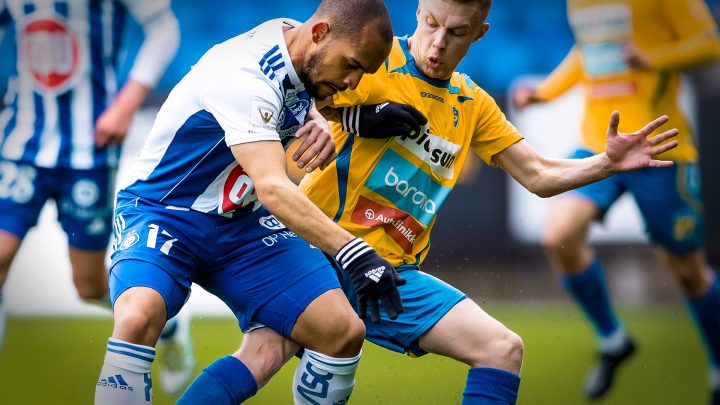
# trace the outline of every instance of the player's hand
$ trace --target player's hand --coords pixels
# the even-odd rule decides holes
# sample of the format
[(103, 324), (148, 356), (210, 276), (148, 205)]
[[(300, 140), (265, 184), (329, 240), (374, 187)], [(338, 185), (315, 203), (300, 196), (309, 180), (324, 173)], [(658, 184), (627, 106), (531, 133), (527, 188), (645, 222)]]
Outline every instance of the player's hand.
[(371, 321), (375, 323), (380, 321), (379, 301), (381, 302), (388, 316), (392, 319), (396, 319), (398, 314), (403, 312), (403, 305), (397, 287), (405, 284), (406, 280), (399, 275), (393, 266), (380, 256), (361, 238), (355, 238), (343, 246), (335, 257), (342, 267), (350, 275), (358, 297), (358, 315), (365, 320), (368, 306), (370, 310)]
[(536, 89), (526, 86), (518, 86), (513, 90), (512, 95), (512, 100), (514, 108), (519, 110), (524, 108), (533, 103), (537, 102)]
[(118, 144), (122, 143), (125, 138), (131, 122), (134, 111), (126, 108), (119, 103), (113, 103), (99, 116), (95, 124), (95, 141), (97, 145), (101, 147), (111, 143)]
[(295, 152), (292, 157), (293, 161), (297, 162), (297, 167), (309, 173), (319, 167), (322, 170), (328, 165), (337, 157), (335, 146), (328, 123), (322, 116), (318, 114), (310, 115), (304, 125), (295, 132), (295, 139), (303, 138), (302, 143)]
[(617, 132), (620, 120), (619, 113), (615, 110), (611, 116), (609, 127), (607, 133), (606, 153), (611, 171), (628, 171), (651, 167), (669, 167), (673, 165), (673, 161), (653, 160), (653, 156), (661, 154), (675, 148), (678, 144), (676, 140), (665, 142), (679, 134), (678, 129), (672, 129), (655, 136), (648, 138), (652, 133), (669, 120), (668, 116), (662, 116), (656, 119), (637, 132), (625, 134)]
[(428, 121), (425, 116), (411, 105), (392, 102), (386, 102), (381, 104), (352, 106), (343, 108), (341, 121), (344, 131), (356, 134), (361, 137), (381, 139), (399, 136), (410, 137), (421, 132)]

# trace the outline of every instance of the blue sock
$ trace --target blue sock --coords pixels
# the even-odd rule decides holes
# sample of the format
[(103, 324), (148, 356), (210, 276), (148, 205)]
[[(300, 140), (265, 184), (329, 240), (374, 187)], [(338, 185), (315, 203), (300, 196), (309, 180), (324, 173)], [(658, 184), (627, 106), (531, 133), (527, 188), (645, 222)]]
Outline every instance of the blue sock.
[(561, 281), (564, 288), (570, 293), (589, 319), (597, 332), (602, 337), (608, 337), (618, 330), (620, 326), (619, 320), (610, 303), (605, 280), (600, 261), (596, 258), (591, 263), (583, 272), (575, 275), (565, 275), (561, 277)]
[(238, 358), (227, 356), (217, 360), (206, 368), (192, 383), (178, 400), (177, 405), (209, 404), (218, 405), (235, 405), (241, 403), (257, 393), (257, 384), (253, 376), (246, 366)]
[(710, 355), (710, 362), (716, 367), (720, 367), (720, 277), (716, 276), (709, 289), (703, 296), (695, 298), (688, 297), (687, 301), (691, 312), (697, 324)]
[(514, 405), (517, 399), (520, 381), (520, 377), (513, 373), (507, 371), (491, 368), (471, 368), (468, 373), (466, 385), (463, 397), (462, 405)]

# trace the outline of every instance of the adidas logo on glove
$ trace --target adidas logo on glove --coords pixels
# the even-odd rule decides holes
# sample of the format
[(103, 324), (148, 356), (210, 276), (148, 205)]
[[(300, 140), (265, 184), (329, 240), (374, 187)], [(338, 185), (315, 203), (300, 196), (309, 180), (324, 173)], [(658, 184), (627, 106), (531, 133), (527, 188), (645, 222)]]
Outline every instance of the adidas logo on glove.
[(383, 274), (385, 270), (386, 266), (383, 266), (376, 268), (369, 271), (365, 273), (365, 276), (376, 282), (376, 283), (379, 282), (380, 278)]

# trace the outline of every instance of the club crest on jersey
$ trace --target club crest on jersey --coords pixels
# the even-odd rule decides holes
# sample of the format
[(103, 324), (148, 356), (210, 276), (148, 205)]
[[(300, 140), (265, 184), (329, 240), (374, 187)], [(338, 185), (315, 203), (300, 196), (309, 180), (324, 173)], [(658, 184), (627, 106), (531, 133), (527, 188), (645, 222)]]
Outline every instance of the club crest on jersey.
[(68, 88), (79, 69), (80, 58), (79, 53), (79, 42), (77, 36), (65, 22), (55, 18), (36, 18), (25, 25), (20, 32), (20, 49), (21, 57), (27, 65), (38, 88), (45, 91), (60, 92)]
[(125, 237), (125, 238), (118, 248), (121, 250), (125, 250), (135, 245), (140, 239), (140, 237), (136, 230), (133, 229), (129, 235)]
[(285, 229), (285, 225), (281, 222), (273, 215), (268, 216), (260, 217), (259, 221), (260, 225), (268, 229), (274, 230)]

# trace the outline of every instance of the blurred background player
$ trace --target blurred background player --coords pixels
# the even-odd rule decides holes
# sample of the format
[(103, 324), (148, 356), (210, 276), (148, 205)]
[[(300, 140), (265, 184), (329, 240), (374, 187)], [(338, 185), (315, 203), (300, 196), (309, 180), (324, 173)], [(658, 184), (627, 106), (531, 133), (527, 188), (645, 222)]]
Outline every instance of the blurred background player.
[[(120, 184), (115, 211), (116, 231), (110, 274), (111, 297), (114, 304), (114, 327), (95, 392), (95, 404), (144, 404), (152, 402), (150, 371), (162, 325), (184, 305), (194, 281), (221, 300), (233, 311), (241, 330), (249, 334), (258, 322), (306, 347), (323, 361), (314, 371), (323, 374), (337, 371), (344, 384), (334, 401), (344, 403), (352, 390), (364, 336), (364, 326), (343, 293), (333, 269), (322, 252), (335, 256), (352, 278), (361, 303), (377, 306), (379, 300), (391, 316), (403, 310), (395, 283), (403, 283), (392, 266), (363, 241), (332, 222), (288, 179), (285, 147), (301, 133), (313, 158), (305, 171), (320, 167), (335, 157), (335, 147), (325, 121), (314, 108), (314, 99), (328, 97), (343, 89), (356, 87), (364, 73), (376, 72), (391, 50), (392, 26), (386, 6), (382, 0), (324, 0), (305, 23), (283, 18), (271, 20), (210, 48), (174, 88), (159, 111), (147, 141)], [(180, 398), (182, 404), (237, 404), (254, 395), (266, 381), (256, 377), (256, 357), (242, 351), (232, 356), (225, 356), (211, 363)]]
[[(517, 398), (524, 345), (520, 337), (485, 312), (462, 292), (440, 280), (419, 270), (430, 249), (430, 233), (442, 204), (455, 185), (466, 158), (473, 151), (488, 165), (497, 165), (534, 193), (546, 197), (607, 177), (616, 172), (651, 166), (667, 166), (673, 163), (653, 161), (650, 156), (675, 147), (674, 141), (655, 147), (678, 132), (673, 129), (649, 141), (644, 138), (665, 122), (666, 118), (659, 119), (635, 134), (617, 134), (618, 114), (613, 114), (608, 131), (607, 152), (583, 160), (549, 159), (539, 154), (507, 120), (493, 99), (467, 76), (454, 71), (472, 44), (482, 38), (490, 27), (486, 22), (491, 4), (490, 0), (467, 1), (420, 0), (417, 10), (417, 28), (411, 37), (395, 37), (392, 53), (377, 73), (363, 77), (356, 89), (350, 89), (333, 96), (332, 105), (344, 109), (332, 118), (343, 124), (334, 124), (333, 132), (339, 151), (337, 160), (326, 169), (309, 174), (302, 181), (301, 188), (323, 212), (353, 234), (366, 240), (399, 271), (407, 283), (399, 287), (405, 311), (394, 320), (381, 310), (379, 318), (365, 323), (367, 339), (385, 348), (414, 356), (432, 353), (452, 358), (470, 366), (463, 395), (463, 404), (514, 404)], [(335, 382), (331, 376), (318, 377), (312, 370), (320, 360), (304, 353), (296, 372), (292, 390), (296, 404), (332, 403), (325, 395), (333, 391)], [(355, 301), (355, 293), (342, 272), (338, 272), (351, 302)], [(258, 357), (277, 356), (282, 350), (267, 349), (257, 352)], [(248, 335), (243, 342), (244, 347), (257, 346), (256, 336)], [(265, 336), (283, 349), (286, 355), (293, 355), (284, 342)], [(268, 365), (282, 364), (284, 359), (263, 360)]]
[(554, 268), (559, 272), (563, 286), (581, 308), (596, 331), (600, 348), (598, 363), (586, 381), (585, 394), (591, 398), (602, 396), (610, 388), (617, 366), (634, 353), (635, 346), (609, 301), (601, 263), (586, 241), (590, 223), (601, 218), (626, 190), (632, 194), (641, 212), (651, 241), (658, 246), (659, 255), (672, 271), (685, 296), (708, 350), (714, 404), (720, 404), (720, 283), (705, 259), (700, 181), (696, 163), (698, 156), (692, 137), (692, 130), (678, 105), (678, 94), (683, 70), (717, 60), (720, 55), (720, 43), (716, 26), (703, 0), (568, 0), (568, 14), (576, 43), (561, 65), (537, 88), (519, 87), (514, 94), (514, 104), (521, 108), (533, 103), (552, 100), (577, 84), (581, 85), (585, 101), (585, 115), (581, 130), (581, 145), (571, 157), (582, 158), (602, 151), (605, 144), (605, 119), (612, 110), (619, 110), (624, 118), (620, 129), (630, 129), (660, 114), (669, 114), (671, 125), (680, 129), (679, 146), (658, 157), (677, 163), (670, 168), (649, 168), (641, 171), (619, 175), (569, 193), (555, 202), (547, 219), (543, 242)]
[[(108, 304), (108, 279), (105, 260), (111, 230), (114, 180), (120, 149), (132, 118), (175, 54), (179, 41), (178, 24), (167, 0), (152, 1), (126, 0), (118, 1), (102, 0), (37, 1), (1, 0), (0, 5), (0, 30), (14, 26), (17, 52), (16, 72), (9, 82), (5, 108), (0, 118), (0, 287), (4, 284), (11, 264), (28, 230), (36, 225), (42, 208), (48, 199), (55, 200), (59, 221), (68, 238), (73, 281), (80, 299)], [(189, 336), (189, 318), (182, 322), (170, 321), (164, 333), (166, 352), (161, 381), (169, 391), (178, 391), (186, 385), (194, 370), (194, 361)], [(128, 12), (142, 27), (145, 38), (128, 78), (119, 90), (116, 72)], [(0, 292), (0, 343), (4, 334), (5, 315)]]

